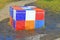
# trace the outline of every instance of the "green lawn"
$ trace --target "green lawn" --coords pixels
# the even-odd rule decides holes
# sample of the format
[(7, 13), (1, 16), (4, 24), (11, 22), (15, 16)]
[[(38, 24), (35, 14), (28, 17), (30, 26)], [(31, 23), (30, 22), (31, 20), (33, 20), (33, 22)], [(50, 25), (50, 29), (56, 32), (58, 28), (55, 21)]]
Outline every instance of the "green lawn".
[(49, 9), (47, 10), (52, 11), (56, 13), (60, 13), (60, 0), (38, 0), (36, 3), (38, 7), (45, 9)]

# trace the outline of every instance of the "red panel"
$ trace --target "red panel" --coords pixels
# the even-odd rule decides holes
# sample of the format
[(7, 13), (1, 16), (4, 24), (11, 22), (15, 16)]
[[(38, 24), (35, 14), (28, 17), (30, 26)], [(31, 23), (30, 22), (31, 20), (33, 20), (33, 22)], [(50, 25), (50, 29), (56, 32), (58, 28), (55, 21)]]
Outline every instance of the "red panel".
[(36, 13), (36, 20), (44, 20), (44, 13), (42, 12), (40, 13)]
[(10, 17), (10, 23), (11, 27), (13, 23), (13, 20), (11, 16)]
[(38, 8), (33, 9), (37, 11), (35, 12), (45, 12), (43, 11), (45, 10)]
[(44, 16), (45, 12), (44, 10), (39, 8), (35, 8), (34, 10), (36, 10), (36, 20), (44, 20)]
[(24, 30), (25, 28), (25, 21), (16, 21), (16, 30)]
[(18, 10), (23, 10), (21, 7), (17, 6), (13, 6), (13, 9)]

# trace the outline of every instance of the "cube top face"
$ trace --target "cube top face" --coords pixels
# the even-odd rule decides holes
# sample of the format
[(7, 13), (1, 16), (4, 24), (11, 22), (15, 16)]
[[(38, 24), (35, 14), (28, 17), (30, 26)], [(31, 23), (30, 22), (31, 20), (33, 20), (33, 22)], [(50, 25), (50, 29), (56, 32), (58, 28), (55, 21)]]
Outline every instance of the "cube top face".
[(17, 6), (16, 6), (11, 7), (15, 10), (23, 10), (21, 7)]
[(32, 7), (24, 6), (13, 6), (12, 8), (15, 10), (32, 10)]
[(46, 12), (42, 9), (38, 8), (34, 6), (12, 6), (14, 7), (10, 7), (10, 11), (14, 10), (18, 11), (17, 10), (19, 11), (24, 10), (35, 10), (37, 12)]
[(36, 10), (45, 11), (42, 9), (38, 8), (35, 6), (14, 6), (9, 8), (13, 8), (15, 10)]

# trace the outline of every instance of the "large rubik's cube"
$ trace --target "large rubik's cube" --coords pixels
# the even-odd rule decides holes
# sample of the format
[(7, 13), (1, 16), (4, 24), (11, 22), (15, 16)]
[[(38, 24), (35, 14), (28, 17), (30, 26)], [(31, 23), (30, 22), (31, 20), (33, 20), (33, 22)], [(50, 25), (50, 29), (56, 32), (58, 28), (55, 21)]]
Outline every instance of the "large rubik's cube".
[(16, 30), (29, 30), (38, 28), (42, 28), (44, 25), (44, 17), (45, 11), (34, 6), (12, 6), (14, 7), (10, 7), (10, 25)]

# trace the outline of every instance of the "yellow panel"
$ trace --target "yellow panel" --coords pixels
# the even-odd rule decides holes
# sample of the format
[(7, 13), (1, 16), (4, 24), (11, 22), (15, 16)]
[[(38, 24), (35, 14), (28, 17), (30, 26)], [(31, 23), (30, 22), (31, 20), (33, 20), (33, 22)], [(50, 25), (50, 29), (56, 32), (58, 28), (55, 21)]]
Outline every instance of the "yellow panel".
[(34, 21), (25, 21), (25, 29), (28, 30), (34, 29)]

